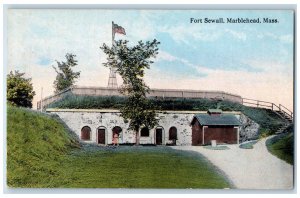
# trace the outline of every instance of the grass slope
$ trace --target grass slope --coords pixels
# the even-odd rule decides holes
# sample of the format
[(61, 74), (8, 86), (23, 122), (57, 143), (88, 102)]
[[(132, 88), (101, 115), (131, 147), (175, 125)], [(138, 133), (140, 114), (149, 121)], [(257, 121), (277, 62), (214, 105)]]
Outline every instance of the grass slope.
[(45, 115), (28, 110), (12, 107), (8, 107), (7, 116), (7, 184), (11, 187), (44, 187), (111, 188), (222, 188), (233, 187), (230, 183), (215, 167), (202, 156), (195, 153), (183, 151), (179, 151), (166, 147), (132, 147), (126, 146), (115, 149), (105, 147), (89, 146), (85, 145), (81, 149), (77, 148), (76, 140), (69, 134), (67, 130), (58, 120)]
[(74, 144), (75, 140), (69, 137), (63, 125), (53, 118), (27, 110), (14, 107), (8, 107), (7, 116), (7, 185), (13, 187), (50, 187), (56, 184), (57, 182), (55, 178), (60, 174), (59, 170), (60, 162), (68, 151)]
[(289, 132), (284, 134), (276, 136), (272, 138), (267, 140), (266, 144), (269, 151), (271, 153), (281, 159), (292, 165), (294, 164), (294, 134), (293, 132)]
[[(152, 97), (151, 101), (157, 109), (162, 111), (169, 110), (191, 110), (206, 111), (209, 109), (221, 108), (224, 111), (240, 111), (260, 125), (260, 135), (265, 136), (273, 134), (284, 124), (284, 120), (272, 111), (268, 109), (264, 109), (260, 108), (250, 107), (228, 101), (220, 101), (205, 99), (153, 99)], [(59, 100), (53, 103), (48, 106), (50, 108), (59, 108), (82, 109), (99, 109), (104, 108), (119, 109), (124, 103), (126, 99), (125, 97), (111, 96), (78, 96), (70, 94)]]

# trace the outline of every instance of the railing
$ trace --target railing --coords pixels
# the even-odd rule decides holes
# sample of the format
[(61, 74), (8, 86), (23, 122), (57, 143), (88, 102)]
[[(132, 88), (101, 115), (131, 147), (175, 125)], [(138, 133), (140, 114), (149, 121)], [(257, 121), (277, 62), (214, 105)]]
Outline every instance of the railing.
[(278, 111), (285, 115), (286, 116), (292, 119), (293, 119), (293, 112), (288, 109), (284, 106), (280, 104), (279, 105), (279, 106), (271, 102), (264, 101), (252, 99), (244, 98), (242, 98), (242, 104), (248, 106), (254, 106), (258, 108), (267, 108), (272, 110), (273, 111)]
[(289, 117), (291, 117), (292, 120), (293, 118), (293, 112), (288, 109), (284, 106), (280, 104), (279, 105), (279, 110), (285, 115)]
[(242, 103), (243, 105), (246, 104), (254, 106), (259, 107), (269, 108), (273, 110), (274, 108), (274, 103), (269, 102), (265, 101), (250, 99), (246, 98), (242, 98)]
[(63, 95), (64, 94), (71, 90), (72, 88), (73, 87), (68, 87), (70, 88), (67, 88), (58, 93), (51, 96), (46, 97), (39, 101), (37, 101), (37, 110), (41, 110), (41, 108), (43, 108), (49, 104), (61, 98)]

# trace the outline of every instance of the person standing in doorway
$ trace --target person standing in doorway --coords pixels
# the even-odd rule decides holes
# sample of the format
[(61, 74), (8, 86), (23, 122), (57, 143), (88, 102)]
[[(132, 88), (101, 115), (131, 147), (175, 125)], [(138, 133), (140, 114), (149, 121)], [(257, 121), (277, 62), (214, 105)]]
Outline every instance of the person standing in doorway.
[(113, 146), (117, 146), (115, 145), (119, 146), (119, 134), (118, 133), (114, 133), (113, 138)]

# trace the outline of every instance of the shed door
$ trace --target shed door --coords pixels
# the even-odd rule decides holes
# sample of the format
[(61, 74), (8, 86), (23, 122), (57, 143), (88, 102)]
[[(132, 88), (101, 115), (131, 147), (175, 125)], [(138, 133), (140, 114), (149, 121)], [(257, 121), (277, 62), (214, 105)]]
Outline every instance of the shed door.
[(156, 129), (156, 145), (161, 145), (162, 143), (162, 129)]
[(98, 144), (105, 144), (105, 129), (98, 129)]
[(202, 143), (202, 128), (204, 127), (200, 126), (200, 125), (198, 121), (196, 121), (194, 125), (192, 127), (192, 144), (193, 146), (202, 145), (203, 141)]

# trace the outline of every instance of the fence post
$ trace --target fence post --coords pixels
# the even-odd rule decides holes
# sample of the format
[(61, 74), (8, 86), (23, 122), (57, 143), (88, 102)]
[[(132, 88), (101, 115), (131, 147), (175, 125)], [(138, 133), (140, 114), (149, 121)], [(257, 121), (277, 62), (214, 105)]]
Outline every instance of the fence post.
[(279, 111), (281, 111), (281, 104), (279, 104)]
[(274, 111), (273, 108), (274, 103), (272, 103), (272, 111)]

